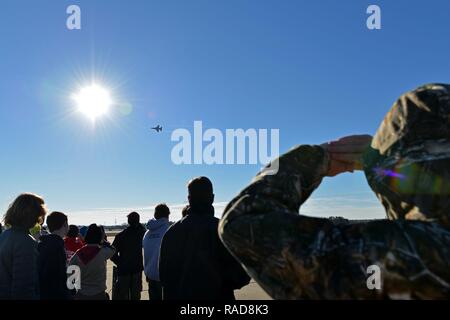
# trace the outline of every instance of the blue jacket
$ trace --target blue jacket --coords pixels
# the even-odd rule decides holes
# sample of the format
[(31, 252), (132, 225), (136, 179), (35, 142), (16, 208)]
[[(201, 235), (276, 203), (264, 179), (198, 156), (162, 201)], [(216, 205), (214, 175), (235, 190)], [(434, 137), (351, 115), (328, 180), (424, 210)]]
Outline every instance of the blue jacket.
[(28, 230), (16, 228), (11, 228), (0, 234), (0, 300), (10, 299), (17, 300), (35, 300), (39, 299), (39, 281), (37, 263), (38, 257), (37, 244), (33, 237), (28, 232)]
[(144, 257), (144, 272), (147, 278), (154, 281), (159, 281), (159, 274), (158, 265), (160, 250), (161, 242), (163, 237), (170, 225), (170, 223), (167, 218), (161, 218), (157, 220), (155, 219), (148, 220), (147, 227), (148, 230), (145, 234), (143, 239)]

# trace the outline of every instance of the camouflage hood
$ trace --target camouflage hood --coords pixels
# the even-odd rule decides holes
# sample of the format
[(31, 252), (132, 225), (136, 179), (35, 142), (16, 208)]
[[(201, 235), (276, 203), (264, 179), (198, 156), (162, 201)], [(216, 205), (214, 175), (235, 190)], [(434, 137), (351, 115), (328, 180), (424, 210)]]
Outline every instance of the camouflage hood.
[(372, 141), (371, 147), (364, 156), (364, 170), (369, 184), (386, 209), (388, 218), (393, 219), (408, 219), (434, 221), (450, 227), (450, 85), (442, 84), (429, 84), (407, 93), (400, 97), (387, 114)]

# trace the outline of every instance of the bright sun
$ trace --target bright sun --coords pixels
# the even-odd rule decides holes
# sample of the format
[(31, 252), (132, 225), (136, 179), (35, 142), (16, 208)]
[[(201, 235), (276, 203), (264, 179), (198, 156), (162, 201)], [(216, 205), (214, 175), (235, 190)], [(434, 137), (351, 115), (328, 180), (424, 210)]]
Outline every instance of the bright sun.
[(112, 103), (113, 103), (110, 95), (109, 91), (97, 84), (93, 84), (82, 88), (78, 93), (73, 95), (73, 99), (76, 101), (78, 110), (88, 117), (94, 122), (98, 117), (103, 115), (107, 113)]

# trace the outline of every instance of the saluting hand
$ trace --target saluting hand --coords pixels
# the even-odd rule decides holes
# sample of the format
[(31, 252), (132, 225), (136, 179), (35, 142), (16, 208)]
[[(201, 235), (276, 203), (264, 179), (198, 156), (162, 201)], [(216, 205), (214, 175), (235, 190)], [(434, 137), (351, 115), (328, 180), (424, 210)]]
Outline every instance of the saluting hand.
[(332, 177), (344, 172), (352, 172), (355, 170), (363, 170), (362, 158), (364, 151), (369, 147), (372, 140), (372, 135), (351, 135), (353, 136), (348, 136), (320, 145), (328, 152), (330, 161), (326, 176)]

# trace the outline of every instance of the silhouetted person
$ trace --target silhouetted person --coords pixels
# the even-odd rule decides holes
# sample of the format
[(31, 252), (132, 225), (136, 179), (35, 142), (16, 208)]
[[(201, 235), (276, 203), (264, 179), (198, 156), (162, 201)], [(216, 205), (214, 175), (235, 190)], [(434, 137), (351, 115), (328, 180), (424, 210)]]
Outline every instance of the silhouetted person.
[(109, 300), (109, 296), (106, 292), (107, 268), (107, 260), (111, 258), (115, 252), (114, 248), (109, 243), (105, 241), (105, 235), (101, 227), (91, 223), (87, 230), (85, 239), (86, 245), (79, 250), (77, 252), (71, 259), (69, 265), (76, 265), (80, 267), (81, 283), (81, 288), (77, 293), (75, 299), (80, 300)]
[(46, 212), (44, 201), (41, 197), (31, 194), (22, 194), (15, 199), (6, 212), (4, 219), (5, 224), (10, 227), (0, 235), (0, 299), (13, 299), (22, 300), (39, 299), (39, 280), (37, 264), (38, 257), (37, 244), (33, 237), (29, 234), (29, 230), (34, 226), (43, 222)]
[(146, 232), (143, 240), (144, 256), (144, 271), (148, 283), (150, 300), (162, 300), (162, 287), (160, 282), (158, 265), (160, 252), (161, 242), (163, 237), (170, 225), (169, 218), (170, 210), (168, 206), (164, 204), (160, 204), (155, 207), (154, 218), (148, 221), (147, 226), (148, 231)]
[(217, 228), (219, 219), (215, 218), (213, 205), (214, 198), (212, 182), (207, 177), (198, 177), (188, 183), (188, 194), (189, 206), (186, 216), (169, 228), (162, 240), (159, 266), (160, 278), (163, 288), (163, 294), (164, 300), (192, 299), (197, 300), (235, 300), (234, 291), (248, 284), (250, 279), (242, 268), (226, 249), (219, 239)]
[(67, 216), (60, 212), (52, 212), (46, 219), (47, 224), (50, 234), (41, 236), (38, 245), (39, 256), (38, 261), (38, 265), (40, 284), (40, 298), (43, 300), (68, 300), (72, 297), (67, 286), (67, 261), (63, 238), (64, 238), (68, 230), (68, 223)]
[(142, 288), (143, 255), (142, 250), (142, 241), (145, 233), (145, 229), (140, 223), (140, 217), (138, 213), (132, 212), (127, 216), (129, 226), (124, 230), (118, 234), (116, 236), (113, 242), (113, 246), (116, 250), (115, 254), (111, 259), (117, 266), (117, 279), (113, 296), (113, 300), (140, 300)]
[(75, 252), (83, 247), (85, 243), (84, 242), (81, 237), (79, 232), (79, 228), (75, 225), (69, 225), (69, 230), (66, 237), (64, 238), (64, 242), (66, 253), (67, 259), (69, 262), (71, 258), (75, 253)]

